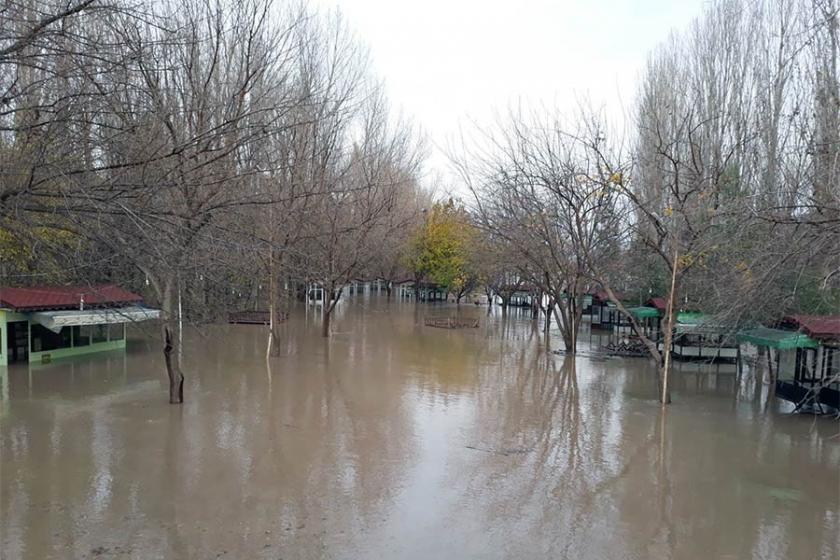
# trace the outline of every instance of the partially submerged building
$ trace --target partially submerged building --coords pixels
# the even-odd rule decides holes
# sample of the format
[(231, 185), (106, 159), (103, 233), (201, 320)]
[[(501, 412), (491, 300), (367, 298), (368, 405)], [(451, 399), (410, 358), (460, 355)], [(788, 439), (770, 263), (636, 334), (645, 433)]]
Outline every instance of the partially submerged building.
[(0, 288), (0, 367), (17, 362), (47, 362), (64, 357), (125, 348), (126, 324), (158, 318), (161, 312), (143, 306), (143, 297), (113, 285), (96, 286), (49, 286), (18, 288)]
[(676, 317), (673, 336), (672, 351), (673, 357), (678, 360), (691, 360), (713, 362), (735, 362), (738, 358), (738, 344), (736, 338), (729, 328), (718, 323), (712, 318), (702, 313), (692, 312), (679, 312)]
[(769, 371), (776, 380), (775, 386), (776, 396), (793, 403), (796, 408), (828, 406), (840, 410), (840, 316), (791, 315), (785, 317), (773, 328), (759, 327), (742, 331), (738, 336), (738, 342), (751, 344), (763, 350), (761, 354), (766, 357)]
[(422, 281), (418, 284), (412, 279), (402, 279), (394, 282), (393, 284), (397, 289), (397, 297), (408, 299), (418, 297), (420, 301), (424, 301), (428, 302), (435, 301), (446, 301), (446, 292), (437, 283)]
[[(649, 306), (630, 307), (628, 310), (638, 324), (645, 336), (654, 340), (658, 339), (660, 334), (662, 315), (657, 308)], [(628, 321), (627, 323), (617, 325), (617, 329), (620, 333), (625, 332), (632, 332), (632, 324)]]
[[(672, 357), (677, 360), (690, 361), (721, 362), (736, 362), (738, 355), (737, 343), (730, 329), (717, 323), (710, 317), (701, 313), (683, 311), (676, 314), (671, 347)], [(662, 298), (651, 298), (645, 305), (626, 309), (636, 321), (644, 336), (658, 343), (660, 351), (664, 349), (664, 316), (666, 312), (666, 301)], [(619, 336), (632, 337), (636, 334), (629, 320), (612, 319), (613, 332)]]
[[(629, 320), (621, 313), (616, 305), (612, 301), (605, 290), (597, 290), (588, 295), (590, 296), (584, 300), (584, 310), (589, 309), (590, 323), (592, 329), (612, 330), (617, 326), (629, 325)], [(616, 297), (623, 301), (623, 295), (615, 293)]]

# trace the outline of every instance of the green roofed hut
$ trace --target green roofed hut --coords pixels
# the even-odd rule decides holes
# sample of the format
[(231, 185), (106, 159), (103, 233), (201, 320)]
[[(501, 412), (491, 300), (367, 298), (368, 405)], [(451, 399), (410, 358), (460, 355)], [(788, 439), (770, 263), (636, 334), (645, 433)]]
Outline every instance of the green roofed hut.
[(802, 333), (765, 327), (752, 328), (738, 333), (737, 338), (739, 342), (752, 344), (758, 347), (772, 348), (778, 350), (795, 350), (801, 348), (819, 348), (819, 343), (813, 339)]
[[(657, 341), (661, 337), (662, 319), (666, 313), (666, 308), (667, 304), (665, 298), (661, 297), (652, 297), (647, 300), (643, 306), (628, 308), (628, 310), (633, 316), (643, 329), (645, 336)], [(632, 333), (632, 324), (628, 321), (618, 324), (617, 331), (620, 333)]]
[[(603, 337), (598, 337), (602, 350), (614, 355), (645, 357), (648, 353), (647, 348), (641, 340), (640, 334), (654, 341), (658, 341), (660, 334), (661, 313), (655, 308), (644, 306), (625, 308), (639, 326), (640, 332), (636, 332), (631, 321), (624, 313), (620, 313), (620, 317), (612, 318), (611, 323), (612, 332), (605, 345)], [(590, 345), (592, 334), (590, 330)]]
[(97, 286), (48, 286), (17, 288), (0, 288), (0, 367), (17, 362), (48, 362), (55, 359), (91, 353), (125, 348), (125, 324), (159, 318), (159, 310), (143, 307), (143, 297), (113, 285)]
[(775, 379), (775, 393), (777, 397), (793, 403), (796, 410), (814, 407), (818, 409), (829, 407), (836, 410), (840, 409), (840, 316), (791, 315), (783, 318), (775, 328), (759, 327), (742, 331), (737, 336), (739, 343), (766, 349), (768, 368)]
[[(738, 358), (738, 346), (737, 341), (728, 328), (707, 315), (697, 312), (679, 312), (676, 317), (672, 345), (672, 355), (676, 360), (691, 361), (720, 362), (736, 362)], [(663, 348), (662, 341), (658, 345)]]
[[(659, 310), (654, 307), (645, 306), (627, 308), (627, 310), (633, 317), (642, 329), (644, 335), (649, 338), (656, 340), (659, 336), (661, 325), (661, 319), (662, 315)], [(632, 324), (628, 321), (616, 323), (614, 329), (618, 334), (632, 334), (633, 329)]]

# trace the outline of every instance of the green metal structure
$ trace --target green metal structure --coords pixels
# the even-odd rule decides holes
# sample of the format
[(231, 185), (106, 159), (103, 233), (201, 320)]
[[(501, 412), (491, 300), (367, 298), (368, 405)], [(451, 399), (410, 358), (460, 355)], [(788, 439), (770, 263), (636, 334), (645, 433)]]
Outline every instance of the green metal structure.
[(627, 310), (637, 319), (656, 318), (660, 316), (659, 312), (656, 308), (644, 306), (640, 307), (636, 307), (630, 308)]
[(762, 327), (742, 331), (737, 334), (737, 341), (750, 343), (756, 346), (760, 346), (772, 348), (778, 350), (789, 350), (799, 348), (808, 348), (815, 349), (820, 346), (819, 342), (811, 338), (807, 335), (799, 332)]

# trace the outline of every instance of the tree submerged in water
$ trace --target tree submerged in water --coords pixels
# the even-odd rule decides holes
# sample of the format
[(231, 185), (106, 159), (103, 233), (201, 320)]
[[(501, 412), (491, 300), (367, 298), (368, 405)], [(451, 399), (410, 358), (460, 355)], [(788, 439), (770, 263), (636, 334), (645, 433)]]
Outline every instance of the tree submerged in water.
[[(161, 339), (172, 404), (183, 403), (185, 390), (178, 349), (183, 320), (211, 321), (245, 301), (271, 301), (272, 335), (289, 299), (299, 285), (317, 281), (331, 294), (340, 294), (342, 283), (363, 272), (391, 228), (405, 227), (407, 223), (383, 218), (393, 213), (397, 191), (416, 189), (421, 149), (411, 126), (391, 119), (382, 89), (372, 75), (367, 54), (338, 16), (262, 0), (210, 3), (194, 0), (155, 1), (139, 9), (131, 3), (86, 0), (62, 3), (40, 0), (33, 3), (13, 3), (0, 12), (0, 90), (4, 91), (3, 135), (0, 139), (0, 174), (11, 179), (0, 185), (0, 242), (14, 249), (20, 272), (43, 279), (42, 270), (27, 269), (29, 252), (48, 253), (63, 272), (60, 282), (119, 281), (145, 293), (162, 310)], [(324, 332), (330, 331), (327, 311)]]
[(477, 246), (479, 233), (474, 225), (470, 214), (450, 198), (448, 201), (435, 203), (430, 210), (425, 213), (424, 223), (417, 228), (409, 242), (404, 261), (407, 268), (413, 272), (418, 290), (423, 279), (434, 283), (445, 292), (454, 294), (458, 304), (466, 294), (478, 287)]
[(784, 312), (836, 312), (840, 285), (840, 189), (840, 37), (837, 0), (714, 1), (708, 4), (691, 28), (653, 51), (641, 78), (630, 134), (614, 129), (598, 111), (513, 110), (494, 127), (479, 131), (455, 165), (473, 197), (467, 208), (451, 200), (434, 203), (421, 186), (423, 145), (409, 124), (393, 119), (382, 87), (372, 76), (368, 54), (339, 16), (264, 0), (224, 1), (170, 0), (138, 5), (118, 0), (8, 2), (0, 12), (0, 127), (0, 272), (15, 283), (119, 282), (144, 294), (162, 309), (161, 339), (172, 403), (184, 402), (184, 377), (177, 359), (183, 321), (212, 321), (232, 309), (269, 310), (269, 353), (279, 353), (280, 319), (311, 285), (323, 294), (322, 334), (329, 336), (331, 318), (346, 285), (357, 280), (384, 280), (388, 288), (400, 274), (412, 275), (417, 291), (425, 281), (461, 299), (484, 283), (489, 299), (527, 290), (548, 334), (553, 320), (570, 354), (576, 352), (586, 296), (600, 290), (631, 325), (662, 374), (663, 402), (670, 359), (629, 312), (628, 294), (664, 296), (668, 338), (678, 311), (700, 309), (728, 328), (775, 320)]

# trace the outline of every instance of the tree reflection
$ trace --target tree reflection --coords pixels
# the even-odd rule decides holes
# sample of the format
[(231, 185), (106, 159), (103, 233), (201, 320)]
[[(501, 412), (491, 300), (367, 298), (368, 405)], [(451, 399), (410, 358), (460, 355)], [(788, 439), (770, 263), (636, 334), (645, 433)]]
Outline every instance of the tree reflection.
[(352, 558), (415, 555), (437, 556), (706, 558), (711, 557), (837, 557), (840, 450), (836, 424), (802, 416), (764, 415), (749, 399), (761, 377), (685, 367), (672, 377), (681, 404), (662, 413), (656, 399), (655, 373), (645, 361), (562, 356), (547, 352), (529, 317), (483, 315), (481, 328), (457, 331), (416, 326), (412, 305), (386, 313), (356, 313), (349, 305), (327, 346), (304, 314), (289, 318), (283, 356), (266, 361), (263, 332), (255, 328), (208, 328), (201, 348), (186, 329), (185, 366), (194, 373), (194, 399), (175, 409), (160, 402), (156, 347), (125, 359), (58, 364), (40, 371), (9, 371), (7, 411), (0, 434), (0, 513), (4, 523), (3, 546), (14, 557), (84, 557), (94, 550), (137, 557), (286, 557), (294, 553)]

